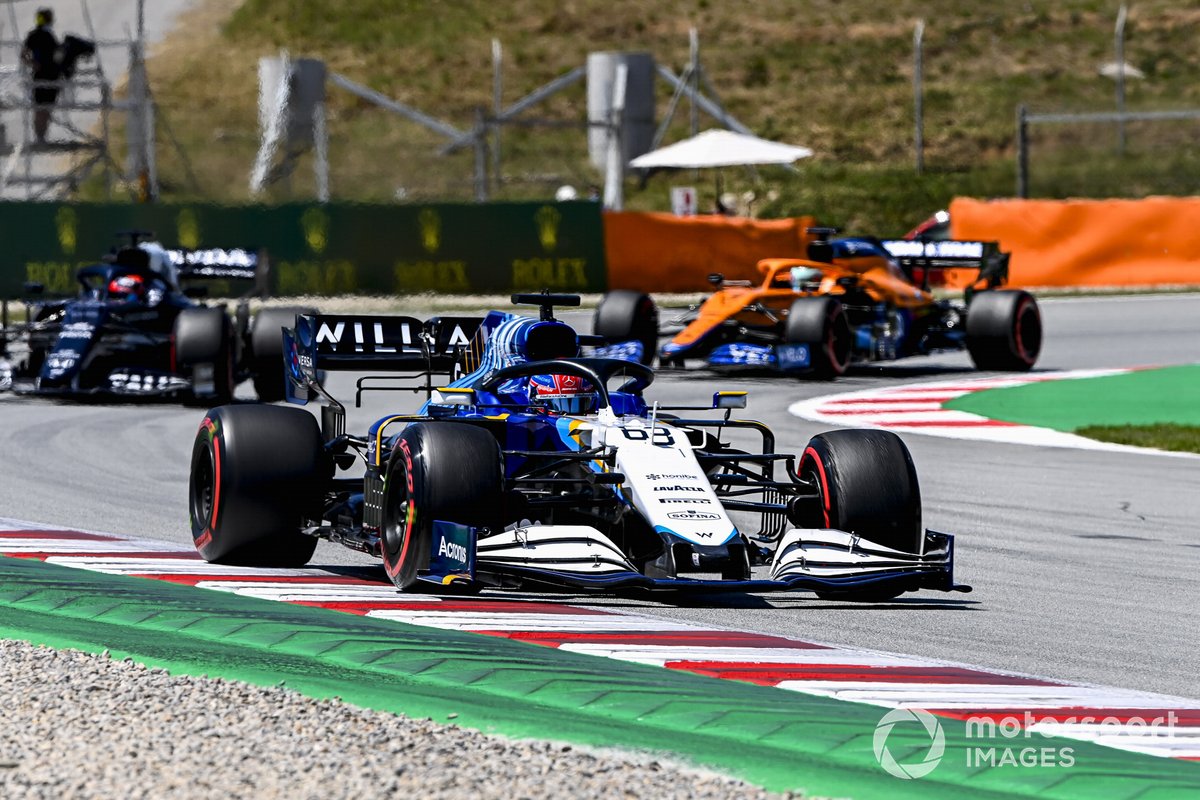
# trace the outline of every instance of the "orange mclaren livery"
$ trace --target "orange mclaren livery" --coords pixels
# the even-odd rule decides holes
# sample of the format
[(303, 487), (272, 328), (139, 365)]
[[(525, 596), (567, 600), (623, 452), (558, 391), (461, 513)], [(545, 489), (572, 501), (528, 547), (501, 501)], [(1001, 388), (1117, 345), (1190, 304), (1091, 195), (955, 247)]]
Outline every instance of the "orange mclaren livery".
[[(721, 275), (709, 276), (716, 292), (674, 320), (676, 328), (665, 332), (670, 338), (657, 354), (663, 366), (681, 366), (698, 358), (717, 369), (771, 369), (815, 377), (832, 378), (843, 374), (852, 363), (890, 360), (940, 351), (967, 349), (978, 368), (992, 370), (1029, 370), (1039, 355), (1043, 331), (1036, 300), (1025, 291), (998, 289), (1007, 279), (1008, 256), (994, 242), (893, 240), (858, 237), (829, 239), (832, 229), (809, 229), (819, 237), (808, 246), (808, 258), (769, 258), (758, 262), (761, 282), (725, 280)], [(657, 311), (646, 295), (616, 290), (605, 297), (596, 313), (596, 332), (609, 340), (640, 344), (643, 360), (652, 359), (658, 338)], [(976, 272), (962, 300), (935, 297), (930, 287), (941, 285), (950, 270)]]

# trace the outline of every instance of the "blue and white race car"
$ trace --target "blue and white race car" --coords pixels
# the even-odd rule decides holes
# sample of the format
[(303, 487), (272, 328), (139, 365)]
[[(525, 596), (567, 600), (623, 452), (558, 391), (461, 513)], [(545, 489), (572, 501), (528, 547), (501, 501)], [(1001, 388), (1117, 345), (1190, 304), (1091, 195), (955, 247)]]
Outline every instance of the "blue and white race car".
[(9, 326), (6, 304), (0, 318), (0, 392), (72, 398), (163, 398), (205, 403), (228, 402), (239, 382), (252, 379), (259, 398), (266, 401), (283, 400), (284, 384), (278, 366), (282, 349), (281, 326), (290, 322), (300, 308), (266, 308), (251, 317), (248, 294), (240, 299), (232, 316), (222, 304), (206, 305), (196, 299), (208, 294), (204, 282), (255, 284), (251, 294), (265, 294), (265, 270), (254, 250), (215, 248), (199, 250), (166, 249), (156, 242), (142, 241), (148, 232), (129, 231), (130, 242), (96, 263), (77, 270), (78, 291), (72, 297), (42, 298), (43, 287), (32, 282), (25, 287), (30, 294), (25, 322)]
[[(197, 550), (208, 561), (264, 567), (303, 566), (322, 537), (377, 556), (398, 589), (472, 591), (485, 587), (553, 586), (613, 591), (666, 589), (756, 591), (804, 589), (826, 596), (877, 600), (920, 589), (968, 590), (952, 581), (953, 536), (923, 529), (916, 471), (902, 440), (885, 431), (837, 431), (814, 436), (801, 454), (777, 453), (773, 433), (760, 422), (730, 419), (732, 409), (746, 406), (744, 392), (719, 392), (703, 406), (664, 406), (643, 397), (655, 373), (636, 361), (581, 356), (582, 349), (602, 343), (553, 318), (553, 305), (578, 305), (578, 296), (514, 295), (514, 302), (539, 304), (540, 318), (493, 311), (481, 319), (300, 315), (285, 336), (285, 365), (290, 401), (322, 397), (321, 424), (306, 410), (284, 406), (236, 405), (211, 409), (202, 423), (193, 448), (190, 485), (191, 526)], [(393, 374), (359, 379), (359, 391), (396, 387), (406, 372), (429, 397), (417, 413), (385, 415), (360, 435), (345, 432), (345, 409), (321, 386), (318, 370), (385, 370)]]

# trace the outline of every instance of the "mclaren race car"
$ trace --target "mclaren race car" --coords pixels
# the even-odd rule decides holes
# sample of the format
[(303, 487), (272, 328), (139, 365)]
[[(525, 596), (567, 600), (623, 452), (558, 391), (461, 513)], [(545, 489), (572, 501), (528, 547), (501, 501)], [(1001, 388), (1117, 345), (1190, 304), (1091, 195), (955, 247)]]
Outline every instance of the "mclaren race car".
[[(773, 433), (760, 422), (731, 419), (731, 410), (745, 406), (745, 392), (720, 392), (703, 405), (665, 406), (645, 398), (655, 373), (636, 361), (580, 356), (581, 347), (599, 343), (553, 318), (552, 305), (578, 305), (577, 295), (516, 295), (514, 302), (541, 304), (540, 318), (493, 311), (481, 319), (301, 315), (286, 335), (289, 400), (304, 404), (312, 392), (323, 399), (320, 422), (304, 408), (260, 405), (221, 406), (207, 412), (193, 446), (190, 480), (191, 530), (200, 555), (208, 561), (262, 567), (294, 567), (308, 563), (320, 538), (381, 557), (386, 573), (400, 590), (474, 591), (482, 587), (565, 587), (577, 590), (815, 591), (824, 596), (879, 600), (919, 589), (968, 590), (953, 581), (953, 537), (923, 529), (917, 474), (902, 440), (885, 431), (836, 431), (815, 436), (800, 455), (777, 452)], [(400, 388), (403, 370), (429, 398), (416, 413), (387, 414), (359, 434), (345, 431), (345, 410), (317, 380), (317, 369), (386, 370), (391, 375), (358, 378), (359, 391)]]
[[(808, 244), (808, 259), (776, 258), (760, 260), (761, 283), (727, 280), (717, 273), (709, 277), (717, 290), (700, 305), (689, 308), (675, 320), (658, 355), (663, 366), (683, 366), (689, 359), (703, 359), (712, 369), (765, 369), (821, 378), (841, 376), (852, 363), (884, 361), (948, 350), (968, 350), (977, 369), (1029, 371), (1039, 355), (1042, 338), (1041, 314), (1033, 297), (1025, 291), (999, 289), (1007, 279), (1008, 257), (994, 242), (911, 240), (882, 241), (871, 238), (828, 238), (834, 229), (808, 229), (820, 238)], [(616, 290), (607, 294), (596, 310), (594, 329), (648, 360), (653, 358), (659, 335), (657, 311), (647, 295)], [(961, 300), (936, 298), (930, 288), (941, 284), (949, 271), (975, 273)]]
[[(298, 309), (277, 308), (261, 311), (252, 320), (246, 298), (241, 301), (232, 319), (223, 307), (202, 305), (195, 299), (206, 293), (201, 280), (240, 280), (261, 282), (263, 273), (255, 253), (239, 249), (168, 250), (155, 243), (140, 241), (144, 233), (130, 232), (131, 242), (97, 264), (78, 270), (79, 293), (73, 298), (29, 300), (24, 323), (9, 326), (6, 313), (0, 336), (0, 390), (47, 395), (181, 398), (206, 402), (228, 402), (238, 381), (252, 378), (260, 400), (283, 400), (282, 327), (292, 322)], [(36, 283), (25, 287), (35, 299), (43, 291)]]

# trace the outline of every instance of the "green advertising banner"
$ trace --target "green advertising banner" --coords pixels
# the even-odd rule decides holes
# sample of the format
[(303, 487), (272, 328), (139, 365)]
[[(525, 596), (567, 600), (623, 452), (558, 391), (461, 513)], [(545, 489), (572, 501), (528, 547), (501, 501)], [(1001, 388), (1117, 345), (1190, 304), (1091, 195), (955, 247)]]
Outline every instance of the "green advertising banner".
[(607, 288), (601, 204), (582, 202), (405, 205), (297, 204), (270, 207), (254, 206), (0, 203), (0, 297), (20, 297), (25, 280), (43, 283), (50, 294), (73, 293), (75, 269), (95, 262), (119, 241), (118, 232), (131, 229), (151, 230), (164, 246), (190, 249), (215, 247), (264, 249), (270, 254), (272, 294), (283, 296), (303, 295), (501, 292), (551, 290), (599, 292)]

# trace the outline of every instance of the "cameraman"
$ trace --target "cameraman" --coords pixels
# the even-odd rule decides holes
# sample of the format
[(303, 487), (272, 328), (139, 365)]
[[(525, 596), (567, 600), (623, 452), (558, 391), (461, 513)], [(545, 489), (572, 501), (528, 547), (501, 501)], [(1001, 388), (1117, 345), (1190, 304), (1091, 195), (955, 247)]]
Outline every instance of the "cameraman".
[(38, 85), (47, 82), (57, 82), (60, 77), (60, 45), (52, 29), (54, 14), (50, 8), (41, 8), (36, 13), (36, 26), (26, 37), (21, 58), (30, 68), (34, 85), (32, 95), (35, 106), (33, 127), (37, 143), (45, 143), (51, 116), (51, 107), (56, 101), (59, 90), (57, 85), (52, 86)]

